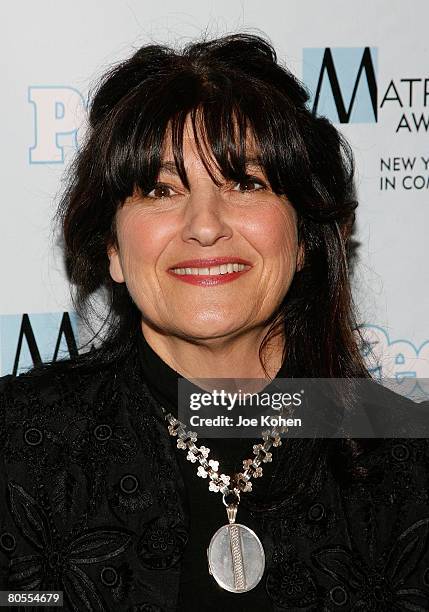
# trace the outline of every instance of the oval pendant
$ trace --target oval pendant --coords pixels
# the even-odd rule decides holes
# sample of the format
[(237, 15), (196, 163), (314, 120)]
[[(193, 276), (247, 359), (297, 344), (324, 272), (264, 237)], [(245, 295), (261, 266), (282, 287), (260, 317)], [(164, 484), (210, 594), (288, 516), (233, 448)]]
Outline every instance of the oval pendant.
[(257, 535), (249, 528), (240, 524), (232, 523), (221, 527), (213, 536), (207, 550), (209, 572), (223, 589), (235, 593), (245, 592), (254, 588), (262, 578), (265, 566), (265, 556), (263, 547)]

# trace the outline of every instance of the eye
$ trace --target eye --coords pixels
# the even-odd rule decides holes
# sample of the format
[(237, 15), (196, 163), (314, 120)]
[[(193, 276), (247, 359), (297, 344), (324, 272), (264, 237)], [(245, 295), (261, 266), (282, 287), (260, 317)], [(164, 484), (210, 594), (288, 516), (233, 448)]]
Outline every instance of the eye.
[(153, 188), (153, 189), (145, 194), (147, 198), (160, 199), (171, 197), (175, 191), (169, 185), (161, 183), (157, 183)]
[(252, 192), (262, 190), (266, 188), (266, 184), (256, 177), (249, 176), (244, 179), (237, 182), (234, 187), (232, 191), (237, 191), (245, 193), (248, 192)]

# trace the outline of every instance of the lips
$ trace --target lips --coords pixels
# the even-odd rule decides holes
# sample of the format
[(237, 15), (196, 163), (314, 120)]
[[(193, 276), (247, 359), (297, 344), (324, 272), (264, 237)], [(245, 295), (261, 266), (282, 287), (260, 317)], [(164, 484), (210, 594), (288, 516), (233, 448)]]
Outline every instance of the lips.
[(252, 266), (251, 262), (250, 262), (239, 257), (228, 257), (215, 257), (211, 258), (201, 259), (186, 260), (180, 261), (171, 266), (170, 270), (180, 268), (207, 268), (219, 265), (230, 263), (240, 263), (248, 266)]
[(202, 287), (211, 287), (235, 281), (248, 272), (252, 268), (248, 267), (240, 271), (213, 275), (202, 274), (204, 275), (196, 274), (176, 274), (173, 270), (168, 270), (168, 272), (172, 277), (181, 282)]
[(236, 280), (246, 273), (253, 267), (251, 263), (241, 258), (227, 257), (217, 257), (213, 258), (188, 260), (177, 262), (174, 267), (169, 269), (167, 272), (177, 280), (184, 282), (188, 284), (206, 287), (211, 287)]

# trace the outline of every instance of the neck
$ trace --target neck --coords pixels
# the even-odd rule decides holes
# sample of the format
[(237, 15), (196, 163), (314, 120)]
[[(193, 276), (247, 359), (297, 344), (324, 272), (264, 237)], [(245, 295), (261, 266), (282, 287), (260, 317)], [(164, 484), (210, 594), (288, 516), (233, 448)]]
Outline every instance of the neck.
[(142, 320), (141, 328), (147, 342), (163, 361), (182, 376), (186, 378), (254, 378), (272, 380), (281, 368), (284, 343), (284, 334), (276, 334), (264, 348), (264, 363), (268, 376), (264, 371), (259, 359), (259, 348), (263, 338), (268, 331), (268, 327), (254, 329), (233, 338), (209, 338), (203, 339), (185, 338), (172, 335), (163, 335)]

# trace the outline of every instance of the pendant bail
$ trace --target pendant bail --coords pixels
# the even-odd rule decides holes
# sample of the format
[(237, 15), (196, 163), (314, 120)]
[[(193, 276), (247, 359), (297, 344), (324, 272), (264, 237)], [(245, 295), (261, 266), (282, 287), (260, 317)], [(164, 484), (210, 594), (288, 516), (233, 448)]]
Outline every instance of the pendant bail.
[(236, 517), (238, 505), (240, 501), (240, 493), (238, 489), (228, 490), (223, 496), (223, 502), (226, 507), (227, 514), (229, 523), (234, 525)]
[(236, 523), (235, 522), (237, 511), (237, 505), (228, 505), (226, 509), (229, 523), (232, 524)]

